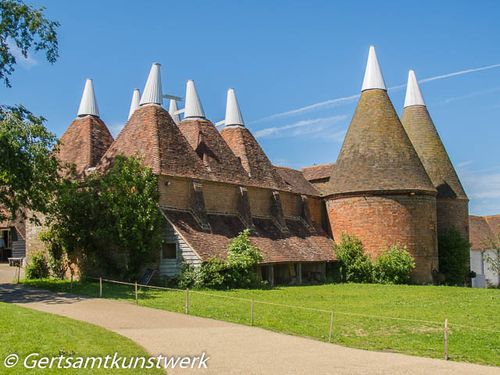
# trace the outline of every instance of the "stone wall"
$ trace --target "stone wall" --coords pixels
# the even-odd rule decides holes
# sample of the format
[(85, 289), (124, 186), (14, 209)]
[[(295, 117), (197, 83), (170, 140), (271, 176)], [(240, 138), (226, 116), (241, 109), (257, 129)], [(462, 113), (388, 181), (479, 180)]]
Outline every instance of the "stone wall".
[(415, 259), (416, 267), (412, 278), (419, 283), (432, 283), (432, 269), (438, 269), (437, 246), (437, 234), (436, 201), (435, 197), (430, 195), (416, 195), (402, 194), (397, 195), (360, 196), (331, 199), (327, 203), (328, 215), (334, 240), (339, 241), (343, 232), (357, 236), (363, 243), (366, 250), (371, 257), (375, 258), (385, 249), (396, 243), (407, 246), (409, 251)]

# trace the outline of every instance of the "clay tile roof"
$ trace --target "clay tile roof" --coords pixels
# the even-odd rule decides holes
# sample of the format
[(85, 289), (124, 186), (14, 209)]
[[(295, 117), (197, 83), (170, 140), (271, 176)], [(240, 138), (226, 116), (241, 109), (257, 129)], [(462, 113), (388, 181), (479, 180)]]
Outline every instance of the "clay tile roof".
[[(285, 235), (274, 225), (271, 219), (253, 218), (256, 230), (251, 237), (252, 243), (260, 249), (264, 258), (262, 263), (274, 263), (296, 261), (330, 261), (335, 259), (331, 240), (318, 227), (316, 233), (311, 234), (300, 220), (287, 219), (286, 223), (291, 233)], [(214, 257), (225, 257), (227, 253), (227, 247), (231, 239), (238, 235), (245, 228), (240, 219), (235, 216), (208, 214), (208, 220), (211, 228), (210, 232), (204, 231), (200, 228), (191, 213), (171, 210), (164, 210), (165, 215), (182, 236), (198, 255), (205, 261)]]
[(424, 166), (433, 184), (436, 188), (438, 192), (438, 197), (468, 199), (457, 174), (451, 162), (427, 109), (425, 105), (412, 105), (404, 108), (402, 116), (402, 123)]
[(228, 126), (223, 129), (220, 134), (229, 146), (233, 152), (240, 160), (243, 167), (250, 176), (250, 180), (252, 184), (273, 189), (290, 190), (290, 189), (268, 158), (254, 137), (248, 129), (242, 126)]
[(95, 167), (108, 148), (113, 143), (113, 138), (103, 121), (99, 118), (94, 116), (88, 115), (89, 116), (79, 117), (72, 122), (60, 139), (60, 145), (57, 154), (60, 161), (64, 163), (74, 164), (78, 173), (82, 173), (88, 168)]
[[(489, 242), (496, 239), (500, 233), (500, 229), (497, 224), (500, 219), (500, 215), (496, 216), (493, 220), (488, 220), (488, 217), (481, 216), (477, 216), (469, 215), (469, 240), (471, 243), (471, 250), (483, 250), (490, 249)], [(489, 222), (489, 221), (493, 221), (495, 228), (495, 232)]]
[(320, 164), (302, 168), (303, 174), (306, 180), (311, 181), (326, 179), (329, 179), (332, 173), (332, 169), (333, 169), (336, 163), (331, 163), (327, 164)]
[(224, 140), (217, 129), (210, 121), (203, 119), (185, 119), (179, 125), (179, 129), (194, 150), (198, 156), (209, 169), (212, 175), (219, 181), (230, 182), (240, 184), (248, 184), (248, 175), (238, 159)]
[(373, 89), (362, 92), (335, 166), (331, 175), (329, 193), (336, 194), (355, 192), (401, 191), (423, 191), (435, 194), (435, 190), (417, 154), (409, 139), (385, 90)]
[(203, 164), (166, 111), (158, 105), (151, 104), (139, 107), (134, 113), (104, 156), (101, 163), (105, 167), (116, 155), (133, 156), (140, 157), (145, 165), (149, 167), (157, 174), (180, 176), (198, 178), (210, 178)]
[(275, 167), (283, 179), (291, 188), (294, 193), (316, 196), (319, 196), (320, 194), (314, 186), (310, 182), (305, 179), (303, 174), (301, 171), (285, 167)]
[(485, 218), (489, 225), (493, 233), (496, 237), (500, 236), (500, 215), (494, 215), (490, 216), (485, 216)]

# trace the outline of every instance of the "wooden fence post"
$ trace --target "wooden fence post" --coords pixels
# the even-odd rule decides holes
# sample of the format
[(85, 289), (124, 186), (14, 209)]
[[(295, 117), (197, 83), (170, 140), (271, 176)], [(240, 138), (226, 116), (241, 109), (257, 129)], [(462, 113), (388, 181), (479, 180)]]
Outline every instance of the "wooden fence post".
[(252, 297), (251, 304), (250, 314), (251, 326), (255, 325), (254, 324), (254, 300)]
[(334, 315), (333, 310), (330, 315), (330, 319), (329, 334), (329, 340), (327, 341), (331, 342), (333, 330), (333, 321)]
[(73, 273), (71, 273), (70, 278), (70, 289), (72, 292), (73, 284)]
[(135, 297), (136, 305), (138, 305), (138, 285), (136, 280), (135, 285)]
[(21, 266), (21, 261), (19, 261), (18, 265), (17, 280), (17, 284), (21, 283), (20, 282), (20, 278)]
[(102, 298), (103, 287), (102, 284), (102, 277), (100, 277), (99, 280), (99, 297)]
[(190, 289), (186, 288), (185, 297), (185, 314), (189, 314), (189, 290)]
[(448, 350), (448, 319), (445, 319), (444, 326), (444, 359), (447, 360), (449, 359)]

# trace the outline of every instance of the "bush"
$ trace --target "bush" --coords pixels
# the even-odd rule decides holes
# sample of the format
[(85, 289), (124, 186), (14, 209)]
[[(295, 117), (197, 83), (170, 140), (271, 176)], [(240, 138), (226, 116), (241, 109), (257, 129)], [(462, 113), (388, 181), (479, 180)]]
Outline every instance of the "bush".
[(342, 281), (347, 282), (353, 282), (368, 283), (373, 281), (373, 267), (369, 257), (364, 252), (363, 246), (360, 240), (354, 236), (343, 234), (341, 241), (338, 245), (335, 245), (334, 249), (336, 256), (340, 263), (340, 270)]
[(468, 266), (470, 254), (470, 244), (467, 239), (465, 239), (457, 229), (451, 229), (438, 236), (439, 271), (444, 275), (446, 285), (464, 285), (467, 281), (469, 274), (469, 268)]
[(404, 284), (409, 282), (411, 273), (415, 267), (415, 262), (413, 257), (411, 256), (406, 247), (400, 247), (397, 245), (393, 245), (376, 259), (373, 265), (374, 275), (374, 279), (377, 283), (388, 284)]
[(229, 274), (229, 267), (227, 262), (219, 258), (211, 258), (200, 266), (197, 273), (196, 278), (195, 287), (199, 288), (220, 289), (229, 289), (231, 284)]
[(181, 272), (178, 278), (178, 286), (182, 288), (187, 288), (191, 287), (216, 289), (247, 288), (258, 287), (260, 284), (256, 272), (256, 268), (258, 264), (262, 259), (259, 249), (252, 245), (250, 241), (250, 230), (245, 230), (231, 241), (228, 247), (228, 255), (226, 260), (218, 258), (212, 258), (205, 262), (198, 268), (185, 264), (181, 267)]
[(41, 241), (45, 244), (47, 250), (48, 256), (48, 265), (51, 275), (56, 278), (60, 279), (64, 279), (67, 270), (66, 253), (63, 247), (57, 239), (50, 230), (41, 233), (40, 237)]
[(49, 277), (49, 269), (46, 257), (42, 253), (38, 253), (33, 255), (29, 263), (26, 268), (26, 279), (41, 279)]
[(195, 285), (197, 276), (197, 271), (195, 267), (187, 263), (182, 263), (179, 275), (174, 281), (173, 285), (183, 289), (191, 288)]

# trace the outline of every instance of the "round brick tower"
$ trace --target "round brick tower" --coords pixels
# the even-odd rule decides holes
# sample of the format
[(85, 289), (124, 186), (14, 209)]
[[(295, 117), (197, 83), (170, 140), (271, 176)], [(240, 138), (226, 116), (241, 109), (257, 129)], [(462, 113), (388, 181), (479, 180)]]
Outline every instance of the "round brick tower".
[(416, 268), (413, 274), (414, 281), (421, 283), (432, 283), (432, 271), (438, 267), (436, 221), (436, 191), (402, 125), (387, 94), (384, 82), (373, 47), (371, 46), (361, 94), (359, 101), (331, 176), (327, 202), (328, 215), (332, 232), (335, 240), (339, 241), (343, 233), (355, 235), (362, 241), (367, 252), (374, 259), (392, 244), (405, 245), (415, 259)]
[(459, 230), (465, 238), (469, 239), (468, 218), (468, 198), (464, 190), (427, 109), (417, 82), (414, 72), (410, 70), (409, 74), (407, 90), (402, 118), (402, 123), (434, 186), (437, 190), (437, 226), (438, 234), (452, 228)]

